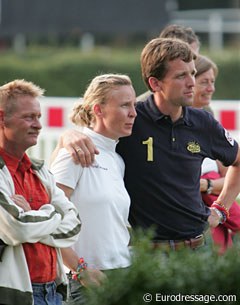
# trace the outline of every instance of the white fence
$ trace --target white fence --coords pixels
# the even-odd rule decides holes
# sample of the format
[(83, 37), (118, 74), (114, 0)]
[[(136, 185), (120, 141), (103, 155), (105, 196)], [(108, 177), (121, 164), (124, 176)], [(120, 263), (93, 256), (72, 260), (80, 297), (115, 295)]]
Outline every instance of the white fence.
[(177, 11), (173, 11), (170, 15), (171, 23), (180, 24), (180, 25), (189, 26), (197, 33), (207, 33), (209, 37), (209, 45), (211, 50), (215, 50), (222, 49), (224, 44), (224, 34), (240, 34), (240, 9), (238, 8), (229, 9), (223, 8), (225, 9), (203, 9), (197, 10)]
[[(61, 133), (68, 128), (73, 127), (68, 118), (69, 113), (73, 105), (77, 100), (77, 98), (46, 97), (41, 100), (42, 118), (41, 123), (42, 121), (43, 128), (39, 137), (38, 144), (30, 149), (28, 151), (31, 156), (45, 160), (47, 164), (49, 164), (50, 156), (56, 145), (58, 139)], [(211, 104), (215, 117), (221, 122), (224, 127), (230, 131), (232, 135), (236, 140), (240, 142), (240, 100), (214, 100)]]

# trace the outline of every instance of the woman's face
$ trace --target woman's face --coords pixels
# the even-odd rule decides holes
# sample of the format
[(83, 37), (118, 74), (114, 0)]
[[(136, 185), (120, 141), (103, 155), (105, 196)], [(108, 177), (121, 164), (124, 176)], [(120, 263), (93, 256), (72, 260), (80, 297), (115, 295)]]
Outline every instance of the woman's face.
[(95, 107), (96, 121), (96, 125), (94, 126), (94, 130), (99, 133), (109, 138), (117, 140), (118, 138), (127, 136), (131, 135), (134, 121), (137, 114), (135, 109), (136, 103), (136, 95), (134, 90), (132, 86), (128, 85), (120, 86), (112, 90), (107, 99), (105, 104)]
[(196, 77), (196, 81), (194, 93), (194, 102), (193, 106), (197, 108), (202, 108), (209, 105), (211, 101), (213, 93), (215, 92), (215, 77), (213, 69), (212, 68), (207, 71)]

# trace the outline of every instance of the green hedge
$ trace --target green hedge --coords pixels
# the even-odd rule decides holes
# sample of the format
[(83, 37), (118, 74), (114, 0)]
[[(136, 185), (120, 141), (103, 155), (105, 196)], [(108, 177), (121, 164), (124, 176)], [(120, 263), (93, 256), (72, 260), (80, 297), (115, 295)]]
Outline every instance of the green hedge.
[[(118, 50), (107, 48), (99, 48), (90, 53), (83, 53), (77, 49), (31, 48), (21, 55), (17, 55), (11, 52), (2, 52), (0, 58), (0, 85), (16, 78), (23, 78), (34, 82), (46, 89), (46, 96), (81, 96), (90, 80), (99, 73), (106, 73), (111, 72), (128, 74), (132, 79), (137, 95), (143, 93), (146, 89), (141, 77), (140, 63), (139, 61), (141, 48), (133, 49)], [(217, 89), (215, 94), (215, 98), (222, 99), (240, 99), (239, 81), (240, 71), (240, 56), (237, 51), (228, 51), (216, 54), (211, 54), (211, 56), (218, 64), (220, 71), (216, 85)]]
[[(236, 243), (235, 247), (221, 257), (217, 252), (207, 251), (194, 251), (184, 250), (176, 252), (171, 252), (168, 256), (159, 251), (153, 251), (150, 247), (149, 240), (149, 236), (145, 236), (140, 233), (134, 242), (135, 254), (132, 266), (126, 270), (119, 270), (109, 273), (107, 281), (99, 288), (88, 288), (88, 305), (140, 305), (148, 303), (143, 297), (152, 298), (151, 304), (239, 304), (240, 300), (240, 279), (239, 274), (240, 266), (239, 243)], [(228, 302), (213, 301), (211, 298), (221, 296), (228, 298)], [(165, 302), (160, 302), (162, 296)]]

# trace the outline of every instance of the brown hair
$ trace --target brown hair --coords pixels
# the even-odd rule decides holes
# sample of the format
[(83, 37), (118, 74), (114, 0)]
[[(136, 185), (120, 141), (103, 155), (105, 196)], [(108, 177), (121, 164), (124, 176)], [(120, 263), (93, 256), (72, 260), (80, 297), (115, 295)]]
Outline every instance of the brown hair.
[(70, 115), (70, 118), (73, 123), (77, 125), (82, 125), (90, 127), (95, 123), (95, 117), (93, 113), (93, 106), (96, 104), (105, 104), (112, 90), (120, 86), (129, 85), (133, 85), (130, 79), (127, 75), (115, 74), (104, 74), (95, 77), (91, 82), (84, 93), (83, 100), (79, 100), (74, 106)]
[(154, 77), (160, 80), (164, 78), (168, 70), (168, 62), (179, 58), (185, 62), (189, 62), (197, 58), (196, 56), (187, 43), (177, 39), (165, 38), (155, 38), (148, 43), (144, 48), (141, 54), (141, 60), (142, 76), (145, 83), (150, 90), (152, 90), (148, 82), (149, 77)]
[(180, 25), (175, 24), (171, 24), (167, 26), (161, 31), (161, 32), (159, 36), (161, 38), (176, 38), (184, 41), (189, 44), (195, 43), (199, 46), (200, 46), (200, 42), (198, 37), (195, 33), (191, 27), (188, 27)]
[(18, 97), (22, 96), (26, 96), (37, 97), (43, 96), (44, 92), (45, 91), (33, 83), (24, 80), (15, 79), (17, 80), (15, 80), (4, 85), (0, 87), (0, 109), (4, 110), (6, 115), (9, 115), (14, 112), (15, 108), (15, 103)]
[(196, 60), (195, 62), (195, 66), (197, 71), (195, 76), (197, 79), (197, 77), (211, 69), (213, 69), (214, 74), (215, 78), (217, 77), (218, 73), (218, 68), (216, 64), (209, 58), (205, 56), (199, 55), (198, 55)]

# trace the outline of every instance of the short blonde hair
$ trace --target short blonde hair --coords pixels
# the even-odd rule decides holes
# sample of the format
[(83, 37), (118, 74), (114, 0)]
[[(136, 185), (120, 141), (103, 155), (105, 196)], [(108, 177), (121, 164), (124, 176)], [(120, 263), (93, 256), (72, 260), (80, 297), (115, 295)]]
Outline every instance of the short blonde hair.
[(7, 116), (14, 112), (15, 107), (14, 107), (18, 97), (22, 96), (26, 96), (37, 97), (43, 96), (44, 92), (44, 89), (42, 89), (38, 86), (31, 82), (26, 81), (23, 79), (17, 79), (15, 80), (10, 82), (0, 87), (0, 109), (4, 110)]
[(97, 76), (91, 81), (84, 94), (83, 99), (78, 101), (74, 106), (70, 115), (70, 118), (73, 123), (77, 125), (81, 125), (89, 127), (95, 123), (95, 117), (93, 113), (93, 109), (94, 105), (99, 104), (105, 104), (112, 90), (118, 88), (119, 86), (132, 85), (130, 78), (126, 75), (118, 74), (103, 74), (98, 76)]

